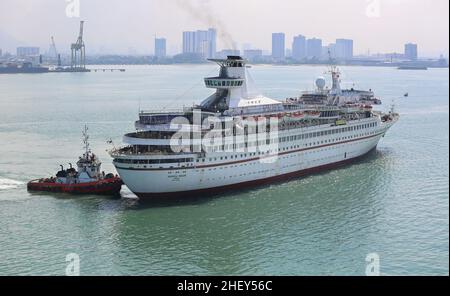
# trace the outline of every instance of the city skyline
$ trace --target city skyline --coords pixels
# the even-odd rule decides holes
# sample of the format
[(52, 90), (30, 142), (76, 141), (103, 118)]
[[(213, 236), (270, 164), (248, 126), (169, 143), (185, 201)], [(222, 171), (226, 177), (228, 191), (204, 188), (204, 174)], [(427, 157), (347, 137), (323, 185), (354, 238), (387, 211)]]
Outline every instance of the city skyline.
[[(233, 10), (236, 4), (234, 0), (220, 4), (217, 0), (204, 1), (163, 1), (159, 0), (149, 1), (135, 0), (131, 6), (129, 2), (100, 0), (90, 1), (80, 0), (80, 17), (69, 18), (66, 14), (67, 2), (60, 0), (41, 0), (47, 5), (37, 4), (27, 0), (4, 0), (0, 5), (0, 47), (4, 51), (14, 52), (17, 46), (38, 46), (46, 52), (50, 43), (50, 36), (54, 36), (59, 50), (64, 52), (76, 37), (78, 22), (82, 19), (86, 21), (86, 45), (90, 53), (129, 53), (150, 54), (154, 53), (154, 34), (167, 39), (167, 54), (171, 55), (182, 52), (182, 41), (180, 37), (184, 31), (205, 30), (211, 27), (217, 28), (217, 51), (234, 47), (242, 50), (245, 44), (251, 44), (253, 49), (271, 50), (271, 33), (276, 32), (285, 32), (286, 48), (291, 48), (293, 38), (299, 34), (322, 39), (324, 44), (333, 43), (338, 38), (355, 40), (354, 54), (376, 53), (403, 52), (404, 44), (412, 42), (420, 45), (420, 56), (438, 56), (443, 53), (448, 58), (448, 1), (440, 0), (427, 1), (421, 0), (412, 0), (407, 2), (402, 0), (371, 0), (367, 1), (347, 0), (354, 5), (344, 5), (345, 9), (332, 1), (323, 0), (302, 2), (285, 0), (279, 11), (272, 9), (275, 2), (271, 0), (254, 1), (250, 0), (239, 4), (240, 10)], [(243, 25), (243, 20), (247, 14), (252, 14), (252, 24), (248, 26)], [(369, 6), (379, 3), (379, 12)], [(427, 14), (422, 16), (423, 9), (427, 9)], [(326, 20), (318, 22), (317, 16)], [(177, 19), (176, 24), (167, 21)]]
[[(250, 61), (257, 62), (311, 62), (328, 61), (330, 58), (340, 62), (349, 62), (359, 58), (370, 58), (366, 55), (354, 55), (354, 41), (351, 39), (336, 38), (334, 43), (324, 44), (321, 38), (308, 38), (302, 35), (294, 36), (291, 47), (286, 43), (285, 34), (282, 32), (272, 33), (272, 51), (270, 52), (260, 49), (252, 48), (251, 44), (245, 44), (244, 49), (227, 49), (217, 50), (217, 31), (214, 27), (207, 30), (185, 31), (182, 35), (182, 51), (172, 55), (167, 55), (167, 40), (162, 37), (154, 37), (154, 52), (153, 56), (158, 60), (168, 62), (167, 58), (175, 58), (178, 62), (182, 61), (185, 62), (189, 61), (198, 62), (205, 59), (218, 58), (225, 58), (228, 56), (242, 56)], [(418, 44), (412, 43), (405, 43), (403, 52), (397, 52), (371, 55), (371, 57), (377, 57), (384, 56), (385, 59), (397, 59), (405, 61), (416, 61), (421, 58), (419, 54)], [(36, 57), (40, 55), (53, 58), (57, 53), (53, 43), (47, 52), (41, 51), (39, 47), (16, 47), (16, 57)], [(442, 61), (441, 55), (438, 61)], [(130, 55), (137, 55), (135, 52)]]

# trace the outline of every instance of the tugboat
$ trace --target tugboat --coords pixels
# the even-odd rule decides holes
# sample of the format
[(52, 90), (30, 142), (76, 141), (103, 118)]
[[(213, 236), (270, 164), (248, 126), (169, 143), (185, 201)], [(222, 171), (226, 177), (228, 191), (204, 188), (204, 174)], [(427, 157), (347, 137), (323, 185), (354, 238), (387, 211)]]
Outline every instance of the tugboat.
[(123, 182), (118, 176), (111, 173), (107, 174), (101, 171), (101, 163), (98, 158), (90, 149), (88, 139), (89, 139), (87, 126), (84, 127), (83, 134), (83, 140), (85, 152), (79, 158), (77, 162), (77, 169), (73, 168), (71, 163), (69, 168), (65, 170), (61, 164), (61, 170), (57, 172), (55, 177), (38, 179), (28, 182), (27, 187), (28, 191), (40, 191), (64, 193), (79, 194), (119, 195)]

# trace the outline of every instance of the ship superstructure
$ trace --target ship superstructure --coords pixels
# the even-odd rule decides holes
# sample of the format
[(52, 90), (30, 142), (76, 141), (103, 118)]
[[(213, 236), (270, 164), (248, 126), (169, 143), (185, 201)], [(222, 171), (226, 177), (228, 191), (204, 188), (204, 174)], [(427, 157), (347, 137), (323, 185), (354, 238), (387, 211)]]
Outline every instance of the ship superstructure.
[(375, 148), (380, 140), (400, 116), (392, 110), (387, 113), (374, 111), (372, 105), (381, 103), (372, 91), (346, 90), (340, 88), (340, 74), (337, 68), (331, 66), (332, 88), (325, 88), (325, 78), (316, 79), (317, 90), (281, 101), (269, 98), (261, 94), (255, 87), (245, 60), (237, 56), (230, 56), (226, 59), (213, 59), (221, 68), (218, 76), (205, 78), (205, 87), (215, 89), (214, 93), (198, 105), (175, 112), (163, 112), (140, 111), (139, 119), (135, 124), (137, 131), (125, 135), (123, 139), (125, 146), (110, 151), (115, 166), (124, 183), (140, 198), (156, 197), (186, 196), (201, 193), (221, 192), (231, 189), (283, 180), (348, 162), (364, 155)]

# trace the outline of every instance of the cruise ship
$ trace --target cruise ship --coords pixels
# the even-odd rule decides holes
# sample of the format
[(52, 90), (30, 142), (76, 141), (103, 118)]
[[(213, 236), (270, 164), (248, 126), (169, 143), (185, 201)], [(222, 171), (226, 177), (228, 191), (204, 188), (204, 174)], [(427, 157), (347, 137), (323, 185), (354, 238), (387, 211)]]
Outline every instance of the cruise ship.
[(332, 85), (327, 88), (325, 78), (319, 77), (316, 81), (316, 91), (301, 93), (296, 97), (277, 100), (265, 96), (256, 89), (246, 60), (238, 56), (229, 56), (225, 59), (210, 59), (220, 66), (219, 76), (204, 78), (205, 86), (216, 91), (198, 105), (175, 111), (139, 111), (139, 119), (135, 123), (136, 131), (125, 135), (123, 139), (124, 145), (109, 151), (115, 167), (126, 186), (141, 199), (154, 198), (184, 197), (215, 194), (248, 187), (289, 180), (309, 173), (332, 168), (352, 161), (365, 155), (374, 149), (385, 134), (400, 118), (393, 108), (385, 113), (373, 110), (373, 105), (382, 104), (372, 90), (341, 89), (339, 69), (330, 65)]

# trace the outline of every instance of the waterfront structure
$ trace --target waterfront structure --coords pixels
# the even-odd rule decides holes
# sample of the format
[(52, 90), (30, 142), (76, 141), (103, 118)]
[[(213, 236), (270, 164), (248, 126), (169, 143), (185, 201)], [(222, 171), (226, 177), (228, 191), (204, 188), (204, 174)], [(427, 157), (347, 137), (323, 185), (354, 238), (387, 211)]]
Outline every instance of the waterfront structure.
[(353, 57), (353, 40), (349, 39), (336, 39), (335, 48), (335, 57), (340, 60), (351, 60)]
[(20, 57), (27, 57), (38, 56), (40, 53), (40, 48), (38, 47), (17, 47), (16, 52), (17, 56)]
[(137, 131), (126, 134), (123, 138), (125, 146), (113, 149), (109, 152), (117, 171), (128, 188), (140, 198), (160, 198), (196, 196), (200, 194), (208, 194), (278, 181), (284, 181), (294, 177), (343, 164), (356, 159), (375, 149), (380, 140), (400, 117), (393, 109), (387, 113), (373, 111), (372, 104), (381, 104), (372, 91), (362, 91), (353, 89), (340, 89), (340, 74), (337, 68), (331, 67), (332, 86), (327, 88), (325, 79), (321, 77), (316, 80), (317, 90), (282, 100), (275, 100), (261, 94), (255, 87), (245, 60), (237, 56), (230, 56), (225, 59), (213, 59), (220, 67), (219, 76), (204, 78), (206, 88), (215, 89), (214, 93), (197, 105), (177, 111), (141, 111), (135, 125)]
[(417, 44), (410, 43), (406, 43), (408, 44), (405, 44), (404, 54), (406, 59), (410, 60), (415, 61), (418, 59), (418, 53)]
[(307, 57), (311, 59), (321, 59), (322, 55), (322, 41), (321, 39), (313, 38), (312, 39), (308, 39), (306, 42), (307, 48)]
[(299, 36), (295, 36), (293, 41), (292, 48), (292, 58), (295, 60), (301, 60), (306, 58), (307, 56), (307, 52), (306, 37), (302, 35), (297, 35)]
[(84, 29), (84, 21), (80, 21), (80, 28), (79, 35), (76, 42), (71, 44), (71, 67), (70, 67), (72, 72), (88, 72), (90, 71), (86, 69), (86, 57), (85, 44), (83, 39)]
[(164, 38), (155, 38), (155, 56), (158, 58), (162, 58), (166, 57), (166, 39)]
[(272, 58), (276, 60), (284, 60), (285, 58), (285, 49), (286, 51), (285, 44), (285, 34), (283, 33), (273, 33), (272, 36)]
[(32, 62), (10, 63), (6, 63), (0, 62), (0, 74), (7, 74), (28, 73), (32, 74), (37, 73), (46, 73), (50, 72), (48, 67), (43, 67), (35, 65), (34, 66)]

